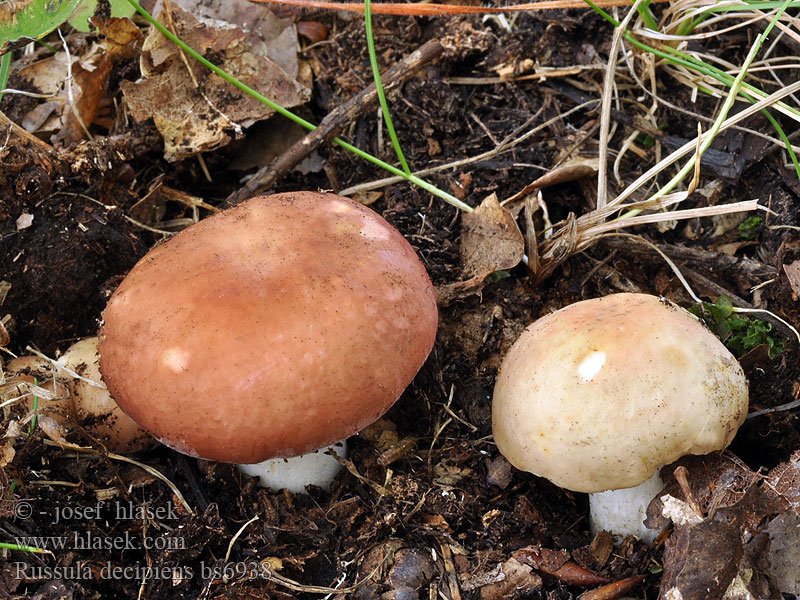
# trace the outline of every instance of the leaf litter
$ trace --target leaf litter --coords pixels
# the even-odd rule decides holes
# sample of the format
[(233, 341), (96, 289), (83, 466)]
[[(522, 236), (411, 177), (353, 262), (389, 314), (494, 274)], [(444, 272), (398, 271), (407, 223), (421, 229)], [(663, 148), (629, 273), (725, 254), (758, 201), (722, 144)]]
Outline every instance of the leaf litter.
[[(164, 156), (168, 161), (175, 162), (198, 153), (216, 149), (243, 135), (243, 129), (272, 115), (274, 111), (257, 100), (232, 89), (229, 83), (212, 73), (187, 56), (156, 29), (152, 29), (144, 41), (140, 63), (142, 78), (136, 82), (123, 82), (122, 90), (133, 117), (140, 121), (152, 117), (164, 140)], [(158, 17), (160, 22), (198, 52), (208, 57), (229, 74), (282, 106), (289, 108), (305, 103), (310, 97), (310, 89), (296, 80), (298, 69), (280, 53), (276, 55), (290, 73), (266, 54), (269, 47), (262, 39), (257, 46), (262, 54), (256, 54), (247, 33), (237, 26), (217, 19), (195, 16), (177, 4), (166, 2)], [(274, 43), (285, 44), (285, 37), (278, 34)]]

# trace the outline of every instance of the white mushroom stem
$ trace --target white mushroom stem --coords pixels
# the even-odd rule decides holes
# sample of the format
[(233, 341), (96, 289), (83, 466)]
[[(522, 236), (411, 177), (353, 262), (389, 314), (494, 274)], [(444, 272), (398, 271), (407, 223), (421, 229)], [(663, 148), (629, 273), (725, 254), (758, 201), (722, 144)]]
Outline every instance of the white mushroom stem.
[(276, 458), (253, 464), (238, 464), (237, 468), (245, 474), (258, 477), (260, 486), (277, 491), (284, 488), (293, 493), (306, 493), (306, 486), (312, 485), (329, 490), (335, 477), (343, 466), (330, 454), (330, 450), (343, 457), (347, 457), (347, 441), (343, 440), (334, 444), (329, 448), (325, 448), (304, 455), (288, 458)]
[(643, 522), (646, 517), (646, 510), (649, 504), (663, 488), (663, 484), (659, 469), (648, 479), (636, 487), (589, 494), (590, 510), (590, 520), (592, 532), (596, 533), (603, 530), (608, 531), (620, 537), (632, 535), (650, 545), (657, 536), (659, 531), (646, 528)]

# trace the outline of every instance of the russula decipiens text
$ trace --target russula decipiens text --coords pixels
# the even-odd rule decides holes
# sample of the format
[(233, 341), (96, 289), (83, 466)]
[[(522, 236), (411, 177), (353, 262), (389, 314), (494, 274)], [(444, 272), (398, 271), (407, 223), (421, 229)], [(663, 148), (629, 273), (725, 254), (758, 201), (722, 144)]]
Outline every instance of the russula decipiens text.
[(329, 194), (297, 192), (257, 197), (192, 226), (150, 251), (130, 272), (108, 302), (100, 335), (100, 362), (102, 374), (115, 400), (138, 424), (168, 446), (187, 454), (221, 462), (255, 463), (276, 457), (292, 457), (327, 447), (372, 423), (394, 403), (426, 360), (435, 340), (438, 316), (432, 285), (423, 265), (402, 235), (373, 211), (349, 199)]
[[(662, 487), (655, 470), (687, 454), (704, 454), (727, 447), (745, 418), (748, 405), (748, 385), (739, 363), (716, 337), (690, 313), (666, 301), (650, 295), (623, 293), (573, 304), (537, 320), (525, 330), (506, 355), (496, 382), (492, 406), (494, 438), (501, 453), (516, 467), (546, 478), (562, 488), (589, 493), (593, 528), (634, 535), (649, 541), (656, 534), (642, 525), (645, 507)], [(650, 480), (642, 498), (636, 500), (634, 491), (606, 492), (638, 486)]]

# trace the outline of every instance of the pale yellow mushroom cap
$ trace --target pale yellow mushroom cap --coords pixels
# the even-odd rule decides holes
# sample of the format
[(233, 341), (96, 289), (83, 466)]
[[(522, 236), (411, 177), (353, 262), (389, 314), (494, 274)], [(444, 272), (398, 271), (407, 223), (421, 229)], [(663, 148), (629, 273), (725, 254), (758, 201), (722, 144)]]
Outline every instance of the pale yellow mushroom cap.
[(505, 356), (493, 393), (493, 435), (500, 452), (516, 467), (546, 478), (562, 488), (589, 493), (636, 486), (652, 475), (657, 468), (687, 454), (704, 454), (727, 447), (745, 418), (748, 406), (748, 384), (739, 363), (717, 338), (692, 314), (655, 296), (623, 293), (573, 304), (540, 319), (527, 328)]

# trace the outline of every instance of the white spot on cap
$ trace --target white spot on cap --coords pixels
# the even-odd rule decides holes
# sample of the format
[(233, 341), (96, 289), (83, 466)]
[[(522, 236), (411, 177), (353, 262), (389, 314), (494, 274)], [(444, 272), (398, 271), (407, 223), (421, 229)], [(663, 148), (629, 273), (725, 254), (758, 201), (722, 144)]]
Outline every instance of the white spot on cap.
[(600, 372), (606, 361), (606, 353), (599, 351), (593, 351), (578, 365), (578, 373), (584, 382), (589, 382)]
[(360, 229), (360, 234), (370, 239), (387, 240), (391, 237), (388, 229), (380, 223), (373, 220), (367, 220)]
[(342, 214), (350, 212), (354, 209), (352, 206), (346, 202), (339, 200), (334, 200), (330, 202), (329, 207), (331, 211), (338, 214)]
[(166, 349), (162, 354), (162, 361), (165, 366), (176, 374), (186, 370), (188, 366), (190, 357), (190, 351), (178, 347), (174, 347)]

